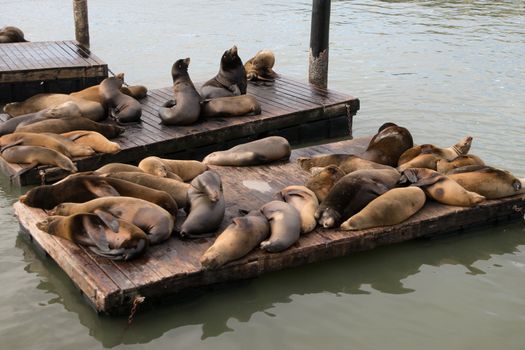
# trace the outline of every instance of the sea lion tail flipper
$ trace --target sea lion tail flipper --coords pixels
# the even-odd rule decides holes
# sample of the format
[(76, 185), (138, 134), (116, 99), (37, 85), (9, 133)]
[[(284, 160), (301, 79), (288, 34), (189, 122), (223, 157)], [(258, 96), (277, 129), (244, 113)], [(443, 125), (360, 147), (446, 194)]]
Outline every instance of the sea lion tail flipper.
[(116, 217), (110, 213), (99, 209), (95, 209), (93, 213), (99, 217), (113, 232), (118, 233), (119, 229), (119, 223)]
[(1, 153), (7, 149), (21, 144), (25, 141), (22, 139), (20, 139), (11, 143), (7, 144), (0, 148), (0, 153)]
[(100, 183), (96, 185), (91, 182), (92, 181), (86, 180), (84, 183), (85, 187), (92, 193), (98, 197), (115, 196), (120, 196), (120, 194), (115, 188), (105, 181)]

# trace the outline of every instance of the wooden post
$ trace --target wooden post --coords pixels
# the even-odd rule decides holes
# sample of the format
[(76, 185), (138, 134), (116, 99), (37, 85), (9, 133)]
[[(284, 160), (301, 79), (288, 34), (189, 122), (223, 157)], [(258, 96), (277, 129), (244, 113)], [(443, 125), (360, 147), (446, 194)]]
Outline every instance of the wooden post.
[(313, 0), (310, 43), (309, 60), (309, 81), (310, 83), (323, 88), (327, 88), (328, 66), (329, 30), (331, 0)]
[(83, 46), (87, 49), (89, 49), (90, 45), (89, 33), (88, 16), (87, 0), (73, 0), (73, 5), (75, 28), (75, 36), (77, 41)]

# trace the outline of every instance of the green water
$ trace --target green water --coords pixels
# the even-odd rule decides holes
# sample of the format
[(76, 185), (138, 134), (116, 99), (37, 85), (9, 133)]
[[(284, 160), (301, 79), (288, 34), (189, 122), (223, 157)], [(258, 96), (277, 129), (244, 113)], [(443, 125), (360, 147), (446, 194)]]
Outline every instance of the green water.
[[(87, 305), (64, 273), (54, 263), (42, 258), (20, 235), (10, 206), (22, 192), (4, 179), (0, 180), (0, 349), (98, 349), (102, 348), (213, 349), (451, 349), (525, 349), (525, 225), (521, 221), (431, 240), (421, 240), (385, 247), (339, 259), (293, 269), (174, 300), (169, 303), (138, 314), (130, 328), (124, 318), (98, 317)], [(332, 1), (329, 88), (359, 96), (362, 108), (354, 120), (354, 136), (371, 135), (384, 121), (393, 121), (410, 129), (417, 143), (453, 144), (466, 134), (474, 136), (471, 152), (483, 158), (487, 163), (507, 169), (525, 178), (523, 135), (525, 128), (525, 1), (355, 1)], [(181, 1), (89, 0), (92, 50), (116, 71), (126, 71), (127, 81), (155, 88), (171, 85), (169, 71), (174, 59), (191, 56), (190, 74), (194, 81), (202, 81), (216, 74), (219, 54), (236, 43), (244, 60), (261, 48), (273, 48), (277, 57), (275, 71), (304, 81), (306, 75), (311, 3), (307, 1)], [(0, 0), (0, 25), (17, 25), (24, 29), (29, 40), (62, 40), (74, 37), (71, 2), (63, 0), (14, 1)]]

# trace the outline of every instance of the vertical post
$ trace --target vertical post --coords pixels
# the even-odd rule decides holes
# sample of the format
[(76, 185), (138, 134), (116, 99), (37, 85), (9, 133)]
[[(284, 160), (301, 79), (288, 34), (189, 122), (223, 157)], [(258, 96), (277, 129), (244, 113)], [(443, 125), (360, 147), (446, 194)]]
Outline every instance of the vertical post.
[(77, 41), (83, 46), (87, 49), (89, 49), (90, 45), (89, 33), (88, 16), (87, 0), (73, 0), (73, 5), (75, 28), (75, 36)]
[(310, 83), (323, 88), (327, 88), (328, 66), (329, 30), (331, 0), (313, 0), (311, 27), (309, 59), (309, 81)]

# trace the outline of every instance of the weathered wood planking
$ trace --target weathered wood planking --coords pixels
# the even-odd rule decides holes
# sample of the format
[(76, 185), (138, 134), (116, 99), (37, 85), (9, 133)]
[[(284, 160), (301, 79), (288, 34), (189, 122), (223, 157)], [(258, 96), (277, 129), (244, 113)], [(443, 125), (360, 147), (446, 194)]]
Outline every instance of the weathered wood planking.
[[(429, 201), (422, 210), (406, 222), (390, 227), (369, 229), (350, 233), (333, 229), (327, 230), (318, 228), (313, 232), (302, 236), (298, 242), (285, 252), (273, 254), (256, 249), (244, 258), (234, 261), (215, 271), (202, 271), (199, 261), (201, 254), (212, 244), (213, 238), (183, 241), (175, 237), (159, 246), (150, 247), (143, 257), (129, 262), (117, 262), (98, 257), (85, 249), (65, 240), (51, 236), (37, 229), (35, 224), (46, 216), (45, 211), (27, 207), (18, 202), (14, 205), (22, 230), (28, 232), (34, 242), (45, 250), (70, 277), (82, 291), (98, 312), (113, 314), (127, 312), (135, 295), (145, 296), (148, 303), (161, 297), (212, 284), (255, 277), (268, 272), (342, 256), (381, 245), (396, 243), (426, 235), (434, 235), (521, 217), (520, 211), (525, 207), (525, 194), (507, 198), (488, 201), (474, 208), (463, 208), (442, 205)], [(275, 192), (288, 185), (304, 183), (309, 175), (296, 165), (295, 159), (300, 156), (334, 152), (358, 153), (364, 149), (369, 138), (359, 139), (294, 150), (290, 162), (258, 167), (213, 167), (222, 177), (227, 205), (226, 216), (222, 224), (221, 230), (229, 224), (232, 217), (237, 216), (238, 209), (254, 209), (271, 200)]]
[[(359, 108), (359, 100), (351, 96), (328, 90), (324, 90), (283, 77), (273, 83), (259, 84), (249, 83), (248, 94), (255, 96), (262, 106), (261, 115), (224, 118), (210, 118), (189, 126), (166, 126), (159, 123), (158, 110), (163, 103), (172, 97), (172, 87), (150, 90), (147, 97), (141, 101), (143, 108), (142, 123), (127, 127), (124, 134), (113, 140), (121, 145), (122, 151), (116, 154), (97, 154), (93, 156), (75, 160), (79, 171), (93, 170), (107, 163), (116, 162), (132, 163), (150, 155), (175, 157), (181, 159), (198, 159), (213, 151), (229, 148), (237, 144), (272, 135), (278, 135), (286, 137), (292, 145), (351, 135), (351, 126), (352, 118)], [(40, 184), (42, 181), (51, 182), (64, 178), (67, 174), (59, 168), (46, 166), (36, 168), (18, 176), (20, 166), (7, 163), (0, 157), (0, 169), (18, 185)], [(8, 116), (0, 114), (0, 120), (5, 120)]]
[(75, 41), (47, 41), (45, 42), (29, 42), (4, 44), (0, 45), (0, 101), (5, 102), (21, 101), (37, 93), (50, 92), (56, 92), (67, 93), (85, 88), (99, 83), (108, 76), (108, 65)]

